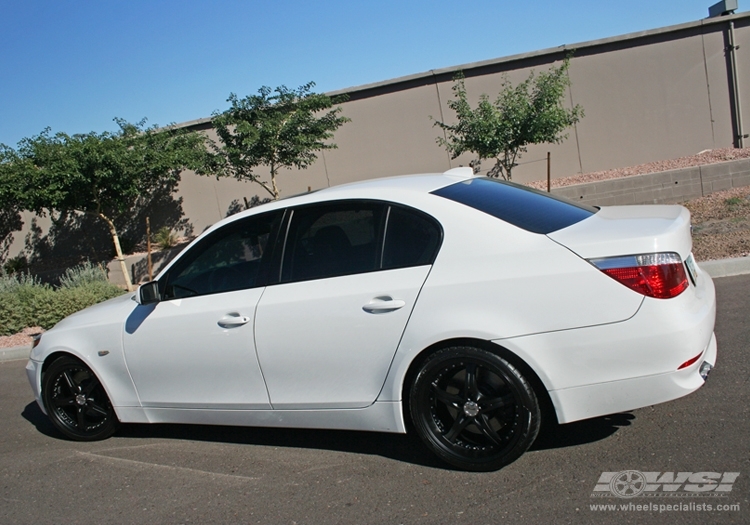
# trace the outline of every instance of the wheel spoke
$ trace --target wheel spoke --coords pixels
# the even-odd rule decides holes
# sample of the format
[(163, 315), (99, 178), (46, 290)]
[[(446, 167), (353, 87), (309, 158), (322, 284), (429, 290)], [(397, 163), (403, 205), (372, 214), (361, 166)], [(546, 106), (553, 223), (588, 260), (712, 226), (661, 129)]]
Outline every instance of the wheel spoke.
[(466, 390), (466, 398), (473, 400), (477, 400), (479, 396), (478, 379), (479, 372), (479, 368), (474, 364), (468, 364), (466, 367), (466, 382), (465, 386)]
[(476, 419), (477, 425), (484, 435), (492, 441), (495, 445), (502, 446), (502, 439), (492, 427), (489, 420), (485, 414), (480, 414)]
[(94, 401), (89, 401), (86, 406), (92, 412), (103, 417), (109, 416), (107, 410), (93, 402)]
[(84, 407), (79, 406), (77, 412), (77, 420), (80, 430), (85, 430), (86, 426), (85, 422)]
[(63, 398), (56, 398), (53, 400), (54, 404), (54, 406), (59, 407), (63, 407), (73, 405), (75, 397), (73, 396), (69, 396), (71, 397)]
[(458, 436), (468, 425), (473, 420), (471, 418), (460, 412), (458, 416), (455, 420), (450, 430), (445, 434), (444, 433), (444, 438), (450, 442), (454, 442)]
[(88, 381), (88, 382), (86, 386), (82, 389), (82, 393), (87, 396), (89, 396), (94, 389), (99, 385), (98, 381), (92, 378)]
[(515, 396), (510, 393), (505, 395), (487, 400), (483, 400), (481, 404), (482, 409), (485, 413), (494, 411), (500, 408), (506, 407), (512, 405), (515, 400)]
[(70, 375), (70, 372), (66, 370), (62, 374), (67, 384), (70, 389), (71, 393), (75, 394), (78, 393), (80, 389), (79, 385), (75, 384), (75, 383)]
[(435, 383), (432, 383), (432, 389), (434, 394), (437, 400), (447, 405), (455, 408), (459, 408), (463, 404), (463, 400), (460, 396), (456, 395), (450, 394), (446, 391), (442, 389)]

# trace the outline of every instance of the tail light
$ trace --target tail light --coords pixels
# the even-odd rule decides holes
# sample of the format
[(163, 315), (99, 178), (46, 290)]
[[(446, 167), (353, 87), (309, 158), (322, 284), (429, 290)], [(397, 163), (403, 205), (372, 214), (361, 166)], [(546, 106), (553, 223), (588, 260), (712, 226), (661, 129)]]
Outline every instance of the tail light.
[(688, 287), (688, 278), (682, 261), (679, 254), (672, 252), (590, 259), (590, 263), (612, 278), (631, 289), (646, 296), (663, 299), (676, 297)]

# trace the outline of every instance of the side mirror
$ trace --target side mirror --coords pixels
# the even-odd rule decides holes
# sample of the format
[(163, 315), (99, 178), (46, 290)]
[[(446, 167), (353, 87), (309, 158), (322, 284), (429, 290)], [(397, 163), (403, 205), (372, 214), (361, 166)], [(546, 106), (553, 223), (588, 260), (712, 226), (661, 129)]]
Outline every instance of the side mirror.
[(135, 295), (135, 299), (138, 304), (145, 305), (159, 302), (161, 299), (157, 281), (152, 281), (143, 284), (140, 286)]

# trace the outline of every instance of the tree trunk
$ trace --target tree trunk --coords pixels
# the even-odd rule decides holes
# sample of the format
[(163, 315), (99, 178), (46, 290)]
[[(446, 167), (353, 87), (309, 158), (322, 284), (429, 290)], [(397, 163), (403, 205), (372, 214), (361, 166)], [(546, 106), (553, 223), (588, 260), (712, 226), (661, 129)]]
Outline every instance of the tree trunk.
[(108, 225), (114, 244), (116, 253), (116, 257), (120, 262), (121, 269), (123, 273), (126, 285), (128, 291), (133, 291), (133, 287), (129, 272), (126, 266), (119, 239), (114, 223), (108, 217), (101, 213), (98, 214)]
[(275, 175), (272, 175), (271, 179), (272, 185), (274, 201), (279, 199), (279, 191), (277, 187), (276, 182)]
[(273, 198), (274, 200), (278, 200), (279, 198), (279, 191), (276, 182), (276, 173), (277, 171), (274, 164), (271, 164), (270, 168)]

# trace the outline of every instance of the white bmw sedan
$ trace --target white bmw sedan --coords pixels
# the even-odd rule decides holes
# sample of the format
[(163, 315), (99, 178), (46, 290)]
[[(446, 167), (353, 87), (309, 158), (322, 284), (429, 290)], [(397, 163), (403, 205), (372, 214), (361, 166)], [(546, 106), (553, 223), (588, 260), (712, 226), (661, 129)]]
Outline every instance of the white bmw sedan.
[(562, 424), (673, 400), (700, 388), (716, 360), (715, 295), (712, 281), (692, 260), (689, 212), (681, 206), (619, 206), (596, 208), (579, 205), (517, 185), (472, 175), (466, 168), (435, 174), (379, 179), (336, 187), (263, 205), (227, 218), (204, 232), (156, 277), (137, 291), (73, 314), (45, 333), (32, 351), (26, 371), (38, 403), (61, 433), (75, 440), (97, 440), (113, 435), (119, 423), (176, 423), (364, 430), (402, 433), (411, 427), (435, 454), (458, 469), (492, 471), (515, 460), (533, 444), (543, 420)]

